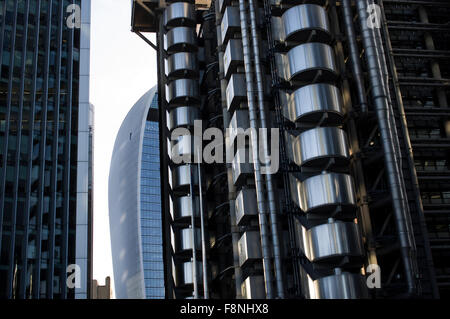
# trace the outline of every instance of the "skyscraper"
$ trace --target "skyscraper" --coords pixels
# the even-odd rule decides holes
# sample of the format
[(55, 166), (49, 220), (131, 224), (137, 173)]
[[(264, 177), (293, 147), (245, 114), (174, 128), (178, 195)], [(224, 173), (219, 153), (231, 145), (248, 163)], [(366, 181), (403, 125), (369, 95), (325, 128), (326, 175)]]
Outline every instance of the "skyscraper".
[(90, 13), (90, 0), (0, 0), (0, 163), (1, 167), (0, 182), (0, 298), (87, 298), (91, 281), (92, 255), (92, 167), (93, 109), (89, 101)]
[[(449, 166), (450, 115), (448, 111), (449, 85), (449, 4), (443, 1), (389, 0), (321, 0), (301, 1), (267, 0), (167, 1), (133, 1), (132, 29), (158, 52), (158, 86), (161, 132), (161, 192), (164, 232), (166, 286), (174, 298), (435, 298), (449, 296), (450, 253)], [(214, 150), (215, 161), (199, 158), (200, 163), (192, 163), (198, 153), (195, 143), (203, 139), (203, 152)], [(278, 153), (279, 165), (277, 172), (266, 173), (268, 154)], [(224, 133), (230, 129), (225, 141), (209, 145), (214, 127)], [(223, 144), (233, 155), (232, 162), (224, 161)], [(266, 128), (273, 129), (269, 139), (260, 138)], [(156, 33), (156, 43), (152, 43), (144, 33)], [(175, 128), (183, 128), (181, 136), (171, 137)], [(254, 161), (244, 160), (246, 152), (253, 156)], [(244, 137), (244, 143), (237, 143), (238, 137)]]
[(117, 135), (111, 162), (109, 180), (109, 209), (115, 290), (116, 297), (121, 299), (126, 298), (158, 299), (165, 298), (163, 236), (161, 204), (159, 130), (158, 96), (155, 86), (139, 99), (126, 116)]

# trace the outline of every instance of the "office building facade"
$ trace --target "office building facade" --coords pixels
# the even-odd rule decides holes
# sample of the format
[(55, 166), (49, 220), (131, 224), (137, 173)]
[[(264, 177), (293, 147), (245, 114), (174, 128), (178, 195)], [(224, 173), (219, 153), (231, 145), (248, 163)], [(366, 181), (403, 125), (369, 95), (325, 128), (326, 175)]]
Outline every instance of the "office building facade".
[[(296, 298), (319, 299), (351, 298), (444, 298), (449, 296), (450, 239), (449, 128), (449, 3), (441, 1), (392, 0), (294, 1), (275, 0), (159, 1), (133, 1), (132, 29), (158, 52), (158, 85), (161, 133), (161, 174), (165, 278), (167, 298)], [(226, 155), (220, 149), (232, 150), (233, 162), (202, 159), (194, 142), (203, 140), (203, 151), (211, 152), (211, 128), (230, 129), (227, 138), (213, 148), (219, 160)], [(279, 170), (266, 174), (267, 161), (245, 161), (242, 153), (266, 159), (273, 140), (279, 143)], [(270, 139), (258, 139), (262, 129), (273, 129)], [(157, 41), (153, 44), (144, 33), (155, 33)], [(181, 136), (172, 137), (173, 130), (183, 128)], [(235, 143), (240, 136), (245, 138), (243, 144)], [(245, 129), (255, 130), (245, 137)], [(198, 134), (198, 123), (204, 123)]]
[(0, 182), (0, 298), (68, 299), (88, 297), (92, 270), (92, 164), (93, 108), (89, 101), (90, 0), (1, 0), (0, 5), (0, 122), (0, 162), (1, 167)]
[(165, 297), (163, 244), (160, 175), (160, 152), (158, 110), (158, 95), (155, 87), (150, 90), (134, 105), (125, 118), (117, 135), (111, 162), (109, 180), (109, 210), (115, 289), (116, 297), (120, 299), (160, 299)]

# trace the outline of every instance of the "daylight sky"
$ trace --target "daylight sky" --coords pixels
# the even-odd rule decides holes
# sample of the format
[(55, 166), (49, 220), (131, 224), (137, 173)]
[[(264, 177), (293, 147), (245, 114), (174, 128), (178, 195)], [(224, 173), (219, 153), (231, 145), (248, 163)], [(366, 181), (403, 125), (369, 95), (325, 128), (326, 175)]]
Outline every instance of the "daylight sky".
[[(94, 261), (93, 278), (98, 280), (99, 284), (103, 284), (106, 276), (113, 277), (108, 214), (108, 179), (111, 156), (116, 135), (124, 118), (130, 109), (141, 96), (157, 83), (156, 70), (156, 53), (150, 46), (130, 31), (131, 15), (131, 0), (92, 0), (91, 15), (91, 69), (90, 98), (95, 108), (94, 179)], [(154, 35), (148, 35), (150, 39), (154, 40)]]

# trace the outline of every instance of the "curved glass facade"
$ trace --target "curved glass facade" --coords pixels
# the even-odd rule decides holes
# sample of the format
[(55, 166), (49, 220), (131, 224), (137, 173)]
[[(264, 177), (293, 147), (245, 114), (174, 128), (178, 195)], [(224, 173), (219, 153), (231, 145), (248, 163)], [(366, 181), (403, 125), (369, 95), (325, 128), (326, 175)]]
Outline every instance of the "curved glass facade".
[(159, 125), (157, 121), (158, 103), (156, 88), (152, 88), (132, 108), (125, 119), (117, 136), (111, 163), (109, 182), (109, 206), (113, 262), (116, 294), (117, 298), (141, 298), (156, 299), (165, 297), (162, 229), (159, 146)]

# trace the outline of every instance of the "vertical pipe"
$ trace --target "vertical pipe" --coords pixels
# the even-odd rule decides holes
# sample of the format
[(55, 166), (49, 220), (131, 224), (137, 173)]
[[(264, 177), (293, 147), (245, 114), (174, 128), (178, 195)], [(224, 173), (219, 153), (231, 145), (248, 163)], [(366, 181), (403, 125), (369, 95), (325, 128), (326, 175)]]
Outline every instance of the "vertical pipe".
[(197, 270), (196, 244), (195, 235), (195, 216), (194, 211), (195, 207), (193, 181), (193, 165), (191, 164), (189, 165), (190, 169), (190, 192), (192, 209), (191, 212), (191, 230), (192, 252), (192, 265), (193, 281), (194, 295), (194, 299), (198, 299), (199, 297), (198, 289)]
[(206, 241), (205, 232), (204, 215), (203, 200), (202, 179), (200, 163), (201, 154), (200, 153), (200, 149), (198, 149), (198, 163), (197, 163), (199, 187), (200, 214), (201, 227), (202, 247), (202, 259), (203, 279), (204, 299), (209, 299), (209, 291), (207, 279), (208, 279), (207, 265), (206, 254)]
[[(271, 173), (267, 171), (266, 178), (266, 185), (268, 197), (270, 216), (271, 235), (272, 235), (276, 279), (277, 289), (277, 294), (279, 298), (284, 298), (284, 289), (282, 267), (282, 265), (278, 231), (277, 214), (274, 191), (274, 184)], [(255, 9), (255, 4), (253, 0), (249, 0), (250, 20), (252, 39), (256, 78), (258, 102), (260, 121), (260, 128), (267, 129), (267, 124), (265, 116), (264, 93), (263, 78), (261, 69), (259, 46), (259, 35), (257, 29)], [(269, 159), (268, 148), (267, 134), (262, 133), (263, 138), (262, 142), (263, 154), (265, 160)]]
[[(241, 290), (242, 280), (242, 271), (239, 265), (239, 251), (238, 244), (240, 233), (236, 225), (235, 206), (236, 191), (232, 179), (232, 166), (230, 163), (226, 163), (228, 182), (228, 195), (230, 215), (230, 226), (232, 235), (233, 257), (235, 284), (235, 289), (236, 299), (240, 299), (242, 296)], [(221, 19), (219, 0), (215, 0), (216, 27), (217, 31), (218, 51), (219, 73), (221, 96), (221, 103), (223, 118), (223, 124), (224, 128), (229, 127), (230, 119), (229, 113), (227, 109), (226, 94), (227, 82), (224, 76), (224, 57), (221, 27), (220, 23)]]
[(413, 262), (411, 255), (412, 247), (411, 238), (407, 224), (407, 219), (403, 210), (400, 174), (399, 175), (398, 167), (395, 162), (395, 153), (390, 130), (392, 130), (388, 117), (388, 101), (383, 83), (382, 74), (377, 53), (375, 40), (367, 24), (367, 2), (364, 0), (356, 0), (358, 10), (363, 42), (367, 59), (368, 67), (372, 89), (372, 96), (377, 115), (385, 161), (389, 185), (395, 217), (397, 230), (401, 247), (400, 251), (405, 273), (409, 294), (413, 294), (416, 289)]
[(269, 240), (267, 226), (266, 205), (263, 193), (263, 187), (264, 187), (261, 174), (261, 169), (258, 156), (258, 150), (257, 127), (258, 129), (257, 116), (255, 107), (254, 94), (253, 71), (251, 63), (250, 48), (250, 42), (247, 27), (248, 25), (246, 9), (246, 4), (244, 0), (239, 0), (241, 30), (242, 34), (243, 49), (245, 70), (249, 113), (251, 132), (251, 144), (255, 176), (257, 200), (262, 252), (266, 294), (266, 298), (273, 299), (272, 280), (273, 282), (270, 257)]
[(356, 90), (358, 94), (358, 100), (361, 111), (363, 115), (367, 115), (368, 109), (364, 79), (362, 70), (360, 62), (358, 46), (357, 47), (355, 32), (353, 24), (353, 17), (350, 0), (343, 0), (342, 5), (344, 20), (344, 24), (348, 42), (350, 54), (350, 63), (352, 68), (352, 72), (354, 76), (356, 86)]

